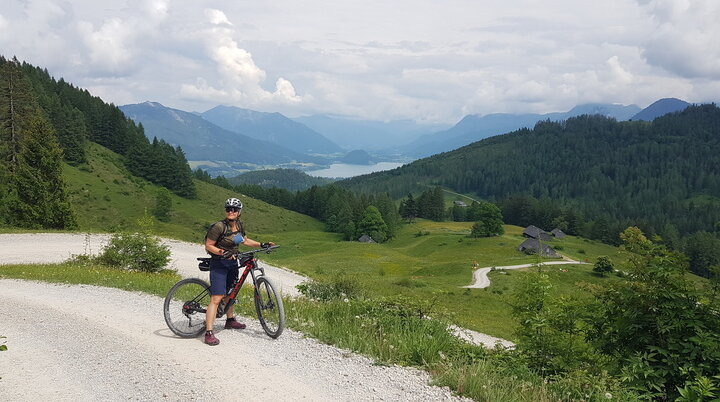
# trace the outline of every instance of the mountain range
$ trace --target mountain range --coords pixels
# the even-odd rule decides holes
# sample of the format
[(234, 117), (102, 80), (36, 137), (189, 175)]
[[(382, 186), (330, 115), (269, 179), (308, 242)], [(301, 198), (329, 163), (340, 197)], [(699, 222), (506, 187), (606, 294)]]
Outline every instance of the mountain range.
[(312, 115), (293, 118), (294, 120), (311, 128), (345, 149), (352, 150), (360, 149), (376, 153), (398, 153), (397, 149), (403, 147), (417, 138), (443, 130), (447, 129), (451, 126), (447, 124), (423, 124), (410, 120), (377, 121), (355, 119), (346, 117), (327, 115)]
[(256, 139), (270, 142), (297, 152), (308, 154), (325, 154), (344, 153), (343, 149), (322, 135), (303, 124), (292, 120), (279, 113), (266, 113), (229, 106), (218, 106), (200, 114), (206, 120), (220, 127), (233, 132), (249, 136)]
[(146, 102), (138, 104), (126, 105), (119, 107), (125, 115), (143, 126), (148, 138), (161, 138), (172, 145), (182, 147), (189, 161), (201, 161), (242, 163), (245, 170), (253, 170), (257, 168), (271, 166), (290, 166), (300, 163), (327, 164), (327, 159), (309, 155), (286, 148), (269, 141), (265, 141), (221, 128), (196, 114), (166, 107), (156, 102)]
[(242, 171), (271, 167), (298, 167), (302, 165), (326, 165), (333, 162), (347, 163), (346, 149), (370, 151), (374, 160), (382, 160), (382, 155), (415, 159), (456, 149), (486, 138), (524, 128), (531, 128), (540, 121), (559, 121), (581, 115), (602, 115), (619, 121), (636, 120), (650, 120), (668, 113), (684, 109), (691, 104), (675, 98), (660, 99), (643, 110), (635, 105), (599, 104), (578, 105), (568, 111), (543, 114), (517, 114), (497, 113), (485, 115), (469, 114), (452, 127), (435, 124), (424, 124), (403, 120), (385, 122), (361, 120), (325, 115), (315, 115), (290, 119), (279, 113), (267, 113), (227, 106), (218, 106), (202, 113), (192, 113), (166, 107), (155, 102), (121, 106), (121, 110), (131, 119), (142, 124), (149, 138), (158, 137), (175, 146), (181, 146), (192, 164), (198, 166), (198, 161), (210, 161), (202, 167), (215, 174), (228, 174), (232, 176)]
[(447, 130), (424, 136), (409, 144), (404, 153), (414, 157), (422, 157), (455, 149), (491, 136), (502, 134), (525, 127), (531, 128), (539, 121), (545, 120), (558, 121), (585, 114), (593, 115), (597, 114), (615, 118), (617, 120), (628, 120), (642, 110), (637, 105), (592, 104), (578, 105), (567, 112), (559, 112), (543, 114), (512, 114), (500, 113), (484, 115), (467, 115), (454, 126)]

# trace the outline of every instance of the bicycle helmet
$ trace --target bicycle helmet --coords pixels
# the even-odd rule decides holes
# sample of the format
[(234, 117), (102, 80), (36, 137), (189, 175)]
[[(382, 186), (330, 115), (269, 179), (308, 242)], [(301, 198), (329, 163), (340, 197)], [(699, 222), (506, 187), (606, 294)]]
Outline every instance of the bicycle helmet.
[(238, 208), (238, 210), (242, 210), (243, 206), (242, 202), (239, 199), (235, 198), (230, 198), (225, 201), (225, 208), (232, 207)]

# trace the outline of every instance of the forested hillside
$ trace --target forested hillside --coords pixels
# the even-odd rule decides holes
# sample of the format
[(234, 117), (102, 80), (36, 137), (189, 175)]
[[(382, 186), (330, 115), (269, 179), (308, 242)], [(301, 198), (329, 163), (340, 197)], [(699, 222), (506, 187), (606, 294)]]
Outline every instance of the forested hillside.
[(161, 140), (150, 141), (145, 135), (142, 125), (137, 125), (129, 119), (114, 105), (105, 103), (102, 99), (91, 95), (88, 91), (73, 86), (62, 79), (56, 80), (46, 70), (13, 60), (7, 60), (0, 55), (0, 66), (3, 72), (2, 82), (5, 89), (4, 117), (10, 115), (9, 78), (13, 74), (17, 74), (20, 80), (27, 83), (28, 90), (21, 98), (16, 97), (16, 102), (37, 104), (43, 117), (48, 121), (52, 128), (44, 138), (48, 141), (57, 141), (61, 147), (64, 160), (71, 165), (80, 165), (87, 162), (85, 151), (87, 141), (95, 142), (123, 156), (125, 164), (131, 173), (163, 186), (181, 196), (193, 197), (195, 193), (192, 175), (183, 151), (178, 147), (174, 147)]
[(503, 212), (508, 223), (526, 224), (528, 211), (542, 200), (540, 214), (547, 223), (567, 224), (581, 216), (590, 221), (595, 231), (606, 233), (607, 240), (617, 242), (617, 232), (630, 225), (639, 225), (651, 233), (689, 233), (701, 230), (715, 231), (720, 221), (720, 110), (712, 104), (692, 107), (680, 112), (667, 115), (650, 122), (620, 122), (601, 116), (581, 116), (562, 122), (538, 122), (532, 130), (524, 129), (478, 142), (456, 150), (420, 160), (392, 171), (379, 172), (338, 182), (339, 186), (367, 193), (388, 192), (395, 198), (427, 189), (427, 185), (438, 185), (463, 193), (471, 193), (504, 205)]
[(313, 186), (320, 186), (332, 183), (333, 179), (314, 177), (295, 169), (268, 169), (270, 170), (251, 171), (228, 179), (229, 183), (235, 185), (247, 184), (256, 185), (266, 188), (278, 188), (293, 191), (305, 190)]
[(77, 223), (69, 203), (65, 184), (62, 179), (62, 152), (55, 129), (33, 95), (30, 82), (20, 69), (20, 65), (15, 61), (7, 62), (0, 57), (0, 224), (33, 228), (49, 228), (58, 229), (75, 227)]

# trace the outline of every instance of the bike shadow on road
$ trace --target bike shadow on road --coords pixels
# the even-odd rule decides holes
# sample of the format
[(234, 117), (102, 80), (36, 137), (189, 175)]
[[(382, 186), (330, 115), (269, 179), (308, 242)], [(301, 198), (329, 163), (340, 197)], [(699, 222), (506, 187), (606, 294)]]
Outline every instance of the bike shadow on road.
[[(275, 339), (269, 338), (262, 328), (254, 328), (249, 325), (246, 329), (239, 330), (233, 329), (224, 329), (221, 324), (214, 327), (214, 332), (219, 335), (223, 333), (229, 334), (230, 333), (239, 335), (248, 336), (253, 338), (274, 341)], [(154, 331), (153, 334), (160, 337), (175, 339), (180, 341), (191, 340), (203, 340), (202, 334), (196, 337), (190, 338), (183, 338), (174, 334), (169, 328), (161, 328)]]

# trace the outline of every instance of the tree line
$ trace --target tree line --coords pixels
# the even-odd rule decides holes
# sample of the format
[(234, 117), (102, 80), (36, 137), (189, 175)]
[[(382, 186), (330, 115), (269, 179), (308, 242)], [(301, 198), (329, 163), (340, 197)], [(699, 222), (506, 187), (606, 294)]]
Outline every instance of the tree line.
[(313, 217), (325, 223), (326, 230), (342, 234), (345, 240), (356, 240), (364, 234), (371, 236), (376, 242), (383, 242), (395, 236), (401, 222), (395, 203), (387, 194), (367, 195), (358, 195), (348, 190), (331, 185), (321, 187), (315, 185), (306, 190), (292, 192), (282, 188), (267, 188), (254, 184), (243, 184), (233, 185), (224, 176), (212, 177), (200, 168), (193, 173), (196, 179), (211, 183), (281, 207)]
[[(619, 232), (630, 226), (637, 226), (653, 238), (660, 238), (671, 249), (689, 252), (699, 238), (703, 244), (719, 246), (720, 218), (720, 109), (713, 104), (691, 106), (682, 112), (669, 114), (650, 122), (619, 122), (603, 116), (581, 116), (562, 122), (538, 122), (533, 129), (524, 129), (483, 140), (456, 150), (419, 160), (390, 172), (378, 172), (337, 182), (338, 186), (358, 192), (387, 192), (394, 198), (421, 191), (428, 186), (441, 186), (460, 193), (474, 194), (499, 206), (506, 223), (524, 226), (532, 224), (547, 230), (557, 227), (569, 233), (616, 245), (620, 243)], [(695, 273), (706, 272), (707, 264), (691, 263)]]
[(62, 161), (63, 153), (56, 131), (33, 94), (30, 81), (23, 73), (17, 60), (8, 62), (0, 58), (0, 223), (18, 227), (63, 229), (77, 227), (77, 221), (70, 205), (62, 176)]
[(508, 197), (523, 195), (538, 199), (547, 198), (560, 208), (572, 208), (589, 222), (604, 216), (612, 226), (628, 227), (619, 223), (627, 220), (637, 223), (646, 233), (657, 234), (668, 224), (673, 224), (682, 235), (702, 230), (715, 231), (720, 220), (720, 109), (713, 104), (690, 107), (684, 111), (663, 116), (652, 122), (619, 122), (603, 116), (581, 116), (562, 122), (545, 121), (537, 123), (533, 129), (524, 129), (480, 141), (456, 150), (419, 160), (390, 172), (380, 172), (339, 181), (336, 185), (359, 192), (387, 192), (396, 199), (410, 192), (419, 193), (425, 187), (438, 185), (460, 193), (475, 194), (480, 198), (499, 203)]
[(192, 172), (188, 164), (184, 153), (180, 147), (174, 147), (160, 139), (148, 140), (141, 124), (136, 125), (132, 120), (127, 118), (115, 105), (106, 103), (98, 97), (93, 96), (86, 90), (78, 88), (68, 83), (63, 79), (57, 80), (49, 74), (47, 70), (14, 59), (8, 60), (0, 55), (0, 66), (5, 70), (10, 69), (23, 76), (27, 83), (28, 96), (32, 97), (47, 121), (53, 129), (54, 136), (62, 151), (62, 157), (65, 162), (75, 166), (87, 163), (86, 144), (91, 141), (101, 145), (123, 156), (127, 167), (130, 173), (162, 186), (183, 197), (194, 197), (196, 192), (192, 179)]

